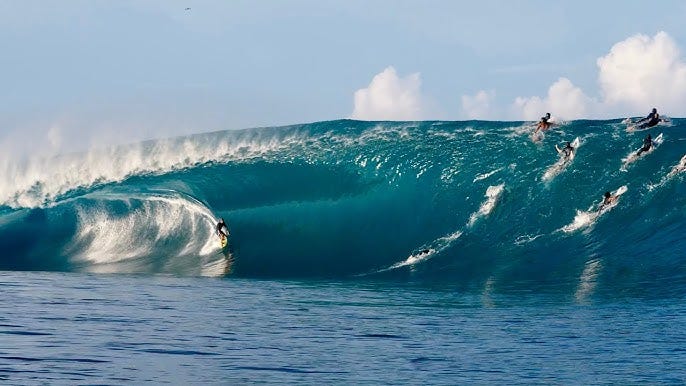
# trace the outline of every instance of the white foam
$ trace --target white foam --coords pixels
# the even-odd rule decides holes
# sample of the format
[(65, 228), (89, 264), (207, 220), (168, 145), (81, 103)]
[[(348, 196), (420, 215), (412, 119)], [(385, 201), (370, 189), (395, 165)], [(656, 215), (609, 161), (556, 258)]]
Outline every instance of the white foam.
[(550, 181), (559, 174), (565, 169), (567, 165), (571, 163), (571, 160), (563, 156), (559, 160), (549, 167), (545, 172), (541, 179), (543, 181)]
[(651, 191), (660, 187), (664, 185), (677, 175), (682, 172), (686, 171), (686, 155), (684, 155), (677, 164), (673, 166), (669, 173), (662, 177), (658, 183), (654, 184), (648, 184), (646, 188)]
[(565, 157), (564, 155), (560, 155), (559, 159), (552, 165), (547, 169), (542, 177), (542, 181), (550, 181), (559, 174), (570, 164), (571, 164), (575, 157), (579, 147), (581, 144), (578, 137), (576, 137), (572, 144), (572, 146), (574, 149), (569, 157)]
[(542, 234), (538, 234), (536, 235), (524, 235), (518, 236), (514, 243), (516, 245), (521, 245), (529, 243), (537, 239), (542, 236), (544, 236)]
[(653, 145), (646, 151), (639, 155), (641, 156), (637, 155), (640, 148), (630, 153), (624, 158), (622, 159), (623, 163), (621, 167), (620, 166), (620, 171), (627, 171), (628, 166), (639, 159), (653, 152), (663, 141), (663, 135), (661, 132), (653, 141)]
[(163, 140), (116, 147), (94, 149), (86, 153), (72, 154), (49, 158), (36, 157), (20, 162), (6, 159), (0, 162), (0, 205), (7, 205), (11, 207), (35, 207), (43, 205), (74, 189), (91, 187), (98, 184), (121, 181), (132, 175), (163, 173), (190, 167), (208, 162), (248, 159), (266, 155), (304, 141), (301, 134), (295, 133), (285, 137), (265, 136), (258, 132), (234, 137), (224, 136), (219, 138), (211, 135)]
[[(601, 216), (605, 213), (613, 209), (618, 203), (620, 199), (615, 199), (612, 203), (603, 206), (599, 209), (593, 210), (593, 206), (586, 211), (577, 210), (574, 220), (569, 224), (557, 230), (558, 231), (569, 233), (576, 231), (580, 229), (592, 226), (597, 220)], [(620, 196), (628, 190), (627, 186), (623, 185), (614, 192), (613, 193), (614, 196)]]
[(404, 260), (378, 271), (379, 272), (384, 272), (406, 266), (413, 266), (419, 263), (427, 260), (449, 247), (456, 240), (462, 235), (462, 231), (456, 231), (454, 232), (439, 238), (427, 245), (422, 246), (418, 252), (412, 254)]
[(579, 279), (579, 284), (575, 293), (576, 300), (581, 303), (585, 302), (595, 289), (597, 282), (597, 277), (602, 267), (600, 260), (595, 259), (587, 262), (586, 263)]
[[(128, 208), (121, 214), (114, 213), (102, 204), (94, 208), (91, 200), (83, 205), (76, 203), (77, 217), (77, 233), (65, 249), (64, 253), (71, 256), (73, 262), (91, 266), (90, 270), (102, 270), (93, 266), (108, 265), (147, 258), (160, 248), (169, 255), (166, 260), (172, 265), (196, 266), (198, 271), (204, 266), (213, 265), (213, 261), (220, 257), (220, 247), (214, 235), (214, 225), (216, 221), (210, 211), (200, 203), (184, 197), (156, 196), (118, 197), (114, 195), (101, 197), (107, 202), (120, 201)], [(196, 258), (196, 264), (185, 264), (186, 260), (182, 261), (174, 260), (178, 257), (185, 259)], [(168, 244), (171, 240), (177, 245), (176, 250)], [(215, 268), (206, 272), (217, 272)]]
[(673, 167), (671, 171), (667, 174), (667, 178), (670, 178), (674, 176), (679, 173), (686, 171), (686, 155), (684, 155), (680, 160), (678, 164)]
[(472, 214), (467, 224), (467, 227), (471, 227), (480, 219), (487, 216), (491, 213), (504, 189), (504, 183), (496, 186), (489, 186), (486, 191), (485, 197), (488, 198), (483, 202), (478, 211)]
[(442, 170), (440, 178), (443, 182), (448, 183), (454, 182), (453, 181), (455, 176), (459, 173), (460, 169), (460, 165), (457, 163), (450, 165)]
[(510, 127), (502, 130), (508, 133), (504, 137), (511, 138), (530, 134), (534, 130), (536, 126), (530, 123), (526, 123), (520, 126)]
[[(383, 272), (407, 266), (414, 266), (433, 257), (452, 245), (454, 241), (461, 237), (463, 233), (460, 229), (447, 235), (441, 237), (419, 248), (419, 252), (413, 253), (404, 260), (382, 269), (376, 272)], [(496, 186), (489, 186), (486, 191), (487, 200), (483, 202), (479, 210), (471, 216), (468, 226), (472, 226), (477, 220), (490, 214), (494, 207), (499, 197), (504, 189), (504, 183)]]
[(588, 226), (594, 223), (600, 213), (593, 211), (583, 211), (577, 210), (574, 220), (569, 224), (560, 229), (561, 231), (569, 233), (573, 232), (577, 230)]
[(477, 175), (474, 179), (473, 182), (476, 182), (485, 179), (502, 170), (504, 168), (502, 167), (500, 168), (499, 168), (487, 173)]

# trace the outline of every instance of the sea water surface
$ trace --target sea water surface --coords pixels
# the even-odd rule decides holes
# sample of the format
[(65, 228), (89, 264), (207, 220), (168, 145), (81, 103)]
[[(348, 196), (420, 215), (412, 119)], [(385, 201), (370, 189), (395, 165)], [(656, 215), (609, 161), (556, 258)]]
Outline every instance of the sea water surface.
[(541, 295), (531, 292), (486, 295), (462, 292), (451, 287), (432, 287), (369, 282), (299, 281), (122, 276), (27, 272), (1, 274), (3, 295), (0, 320), (0, 380), (8, 384), (54, 383), (75, 384), (125, 384), (158, 383), (187, 384), (293, 383), (430, 384), (595, 384), (682, 383), (686, 381), (686, 310), (683, 299), (620, 298), (582, 304), (558, 295)]
[[(565, 122), (551, 129), (540, 142), (530, 140), (531, 126), (523, 122), (360, 122), (346, 120), (280, 127), (208, 133), (50, 157), (40, 156), (0, 163), (0, 381), (9, 384), (239, 384), (243, 383), (572, 384), (686, 383), (686, 267), (685, 120), (676, 119), (647, 131), (628, 132), (622, 120)], [(231, 233), (229, 248), (222, 249), (212, 228), (220, 216), (228, 222)], [(572, 162), (560, 160), (553, 146), (580, 139)], [(632, 158), (648, 132), (665, 140), (638, 159)], [(599, 209), (598, 204), (604, 191), (623, 192), (615, 204)]]

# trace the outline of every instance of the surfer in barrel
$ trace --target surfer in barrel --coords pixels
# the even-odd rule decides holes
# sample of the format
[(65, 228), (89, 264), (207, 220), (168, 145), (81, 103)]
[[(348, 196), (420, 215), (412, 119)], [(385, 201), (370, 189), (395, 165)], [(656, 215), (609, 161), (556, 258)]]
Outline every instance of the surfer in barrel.
[(220, 218), (220, 220), (216, 225), (215, 229), (217, 234), (220, 238), (224, 238), (224, 237), (228, 238), (229, 235), (228, 228), (223, 218)]

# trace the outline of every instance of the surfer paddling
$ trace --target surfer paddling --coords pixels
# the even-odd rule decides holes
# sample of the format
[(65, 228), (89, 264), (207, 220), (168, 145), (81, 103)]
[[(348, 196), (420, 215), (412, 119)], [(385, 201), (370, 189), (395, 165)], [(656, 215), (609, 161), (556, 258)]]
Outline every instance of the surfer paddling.
[(604, 193), (603, 199), (598, 208), (598, 211), (601, 211), (608, 206), (616, 202), (619, 196), (618, 195), (614, 195), (610, 192), (608, 191)]
[(653, 142), (650, 134), (649, 133), (645, 139), (644, 139), (643, 143), (643, 147), (637, 151), (636, 156), (640, 156), (643, 152), (646, 152), (650, 150), (653, 145)]
[(548, 121), (552, 118), (550, 113), (545, 113), (547, 114), (543, 117), (541, 119), (538, 123), (535, 131), (534, 134), (538, 133), (540, 131), (546, 131), (552, 124), (552, 123)]
[(561, 148), (557, 148), (559, 147), (556, 145), (555, 146), (556, 149), (559, 154), (565, 158), (570, 158), (573, 153), (575, 149), (571, 144), (571, 142), (567, 142), (565, 147)]
[(664, 121), (660, 117), (658, 113), (656, 108), (653, 108), (651, 112), (644, 118), (636, 122), (636, 126), (640, 129), (652, 127), (656, 125), (661, 121)]
[(686, 155), (684, 155), (680, 160), (678, 164), (674, 166), (670, 172), (668, 173), (668, 177), (671, 177), (686, 170)]

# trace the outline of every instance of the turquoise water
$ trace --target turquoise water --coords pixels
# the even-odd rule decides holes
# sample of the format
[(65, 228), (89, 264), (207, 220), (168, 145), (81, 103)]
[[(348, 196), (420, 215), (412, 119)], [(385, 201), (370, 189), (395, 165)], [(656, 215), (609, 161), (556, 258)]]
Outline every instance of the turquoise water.
[(337, 384), (481, 384), (488, 383), (511, 384), (683, 384), (686, 380), (686, 339), (684, 298), (615, 298), (581, 305), (562, 295), (544, 295), (530, 291), (511, 291), (506, 294), (465, 293), (451, 286), (432, 287), (356, 281), (350, 282), (191, 278), (148, 276), (98, 276), (71, 273), (13, 272), (0, 274), (3, 299), (0, 303), (0, 381), (6, 384), (136, 384), (149, 383), (198, 384), (274, 383)]
[[(530, 140), (531, 126), (521, 122), (362, 122), (345, 120), (281, 127), (207, 133), (43, 158), (35, 157), (0, 163), (0, 282), (4, 296), (0, 304), (0, 379), (9, 383), (185, 383), (218, 384), (249, 382), (298, 383), (540, 383), (685, 383), (684, 301), (686, 294), (686, 186), (679, 165), (686, 152), (685, 120), (679, 119), (643, 132), (628, 132), (622, 120), (566, 122), (550, 130), (540, 142)], [(642, 157), (627, 163), (648, 132), (665, 140)], [(580, 144), (572, 162), (561, 162), (553, 146), (578, 138)], [(232, 235), (225, 250), (212, 231), (219, 216), (227, 221)], [(604, 191), (625, 191), (614, 205), (597, 209)]]

